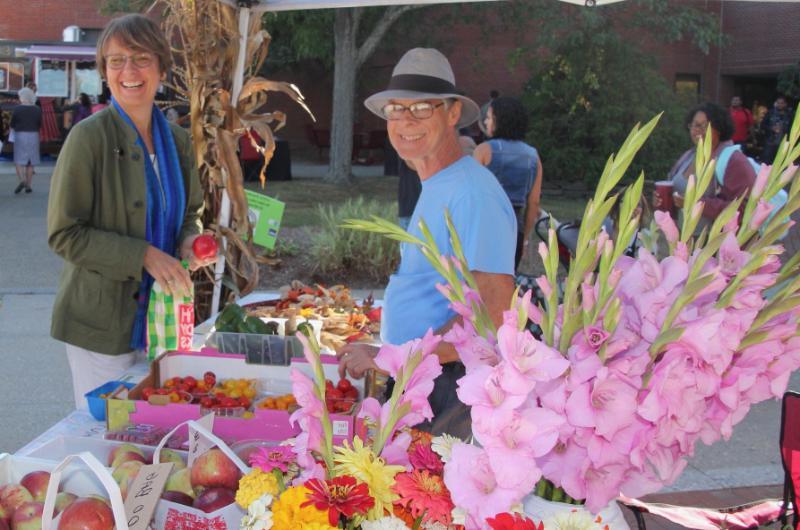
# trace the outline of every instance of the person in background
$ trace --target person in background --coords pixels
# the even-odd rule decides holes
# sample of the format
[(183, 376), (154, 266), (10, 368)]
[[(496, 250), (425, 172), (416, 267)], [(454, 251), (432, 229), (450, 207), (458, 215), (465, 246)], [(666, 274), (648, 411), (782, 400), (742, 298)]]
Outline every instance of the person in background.
[(780, 141), (788, 132), (791, 125), (792, 111), (788, 106), (785, 96), (778, 96), (775, 101), (773, 107), (767, 113), (761, 123), (761, 129), (764, 135), (764, 147), (761, 157), (761, 162), (767, 164), (772, 164), (777, 153)]
[(517, 220), (515, 267), (517, 267), (528, 244), (528, 240), (535, 222), (539, 218), (542, 180), (542, 165), (537, 150), (524, 142), (528, 123), (527, 111), (519, 100), (509, 97), (499, 97), (491, 102), (485, 121), (485, 126), (489, 139), (477, 146), (473, 155), (479, 163), (488, 168), (496, 177), (511, 201)]
[(78, 123), (92, 114), (92, 105), (91, 100), (87, 93), (80, 93), (78, 100), (78, 104), (74, 110), (73, 127)]
[(102, 93), (97, 96), (97, 103), (93, 104), (91, 108), (92, 115), (93, 114), (100, 111), (108, 106), (108, 101), (107, 88), (104, 87)]
[(479, 130), (480, 130), (484, 137), (488, 136), (485, 126), (485, 121), (491, 102), (499, 97), (499, 93), (496, 89), (492, 89), (489, 94), (489, 100), (481, 106), (481, 111), (480, 116), (477, 122)]
[[(686, 124), (692, 141), (695, 146), (683, 154), (670, 171), (668, 178), (673, 182), (674, 202), (676, 207), (682, 208), (688, 177), (695, 173), (695, 155), (696, 147), (701, 138), (705, 139), (707, 129), (711, 129), (711, 144), (712, 158), (718, 160), (724, 150), (732, 149), (725, 168), (721, 185), (715, 177), (702, 198), (704, 205), (701, 222), (698, 226), (698, 231), (714, 220), (725, 207), (736, 198), (747, 195), (755, 181), (756, 174), (749, 160), (731, 140), (734, 128), (729, 111), (714, 103), (707, 102), (693, 108), (687, 115)], [(653, 205), (656, 209), (661, 206), (661, 198), (654, 194)]]
[(32, 192), (31, 186), (35, 166), (40, 164), (40, 139), (39, 132), (42, 122), (42, 110), (36, 106), (36, 98), (32, 89), (26, 87), (20, 90), (18, 94), (21, 104), (14, 108), (10, 123), (10, 128), (13, 132), (14, 154), (14, 161), (19, 182), (13, 193), (18, 194), (24, 190), (27, 194)]
[(753, 116), (750, 110), (742, 106), (742, 101), (740, 96), (734, 96), (731, 100), (729, 110), (734, 127), (734, 132), (731, 139), (734, 143), (745, 146), (753, 126)]
[[(388, 89), (366, 98), (365, 105), (370, 111), (386, 120), (389, 139), (401, 159), (411, 162), (419, 175), (422, 185), (422, 191), (410, 221), (410, 234), (423, 239), (418, 222), (423, 219), (439, 249), (446, 255), (454, 254), (444, 213), (448, 211), (460, 239), (464, 256), (477, 284), (479, 293), (495, 325), (499, 324), (514, 290), (513, 261), (516, 221), (509, 200), (492, 174), (470, 157), (465, 155), (459, 142), (457, 129), (471, 124), (478, 118), (480, 110), (474, 101), (458, 93), (450, 62), (436, 49), (417, 48), (406, 52), (394, 68)], [(443, 279), (415, 244), (400, 243), (401, 260), (397, 272), (391, 276), (385, 292), (380, 335), (384, 343), (399, 345), (424, 336), (429, 329), (445, 334), (460, 319), (436, 287)], [(465, 368), (452, 344), (440, 343), (435, 351), (442, 366), (442, 374), (436, 378), (429, 400), (433, 414), (433, 421), (418, 427), (436, 434), (445, 432), (460, 437), (470, 436), (471, 428), (469, 408), (458, 400), (456, 381), (465, 375)], [(379, 347), (362, 343), (344, 345), (337, 353), (340, 373), (360, 378), (370, 369), (378, 369), (374, 359)]]
[(86, 407), (83, 394), (108, 381), (116, 379), (135, 363), (136, 357), (146, 346), (146, 320), (151, 287), (156, 280), (168, 295), (189, 293), (193, 282), (180, 260), (184, 259), (192, 270), (215, 261), (197, 259), (191, 245), (202, 230), (203, 196), (189, 134), (178, 126), (170, 125), (154, 103), (156, 90), (171, 66), (170, 47), (156, 23), (141, 15), (127, 15), (110, 21), (98, 39), (96, 63), (101, 76), (107, 82), (114, 100), (110, 106), (76, 125), (67, 136), (53, 173), (48, 206), (48, 246), (65, 261), (52, 313), (51, 336), (65, 343), (77, 408)]

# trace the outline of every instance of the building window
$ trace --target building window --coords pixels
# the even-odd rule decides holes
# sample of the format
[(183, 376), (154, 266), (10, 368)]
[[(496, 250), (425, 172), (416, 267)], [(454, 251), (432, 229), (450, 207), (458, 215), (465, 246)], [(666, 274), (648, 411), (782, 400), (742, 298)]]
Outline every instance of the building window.
[(17, 91), (24, 87), (24, 70), (23, 65), (18, 63), (0, 62), (0, 91)]
[(68, 63), (65, 61), (38, 59), (36, 61), (36, 70), (37, 96), (56, 97), (68, 97)]
[(698, 74), (676, 74), (674, 85), (675, 93), (682, 99), (689, 101), (696, 101), (701, 91), (701, 76)]

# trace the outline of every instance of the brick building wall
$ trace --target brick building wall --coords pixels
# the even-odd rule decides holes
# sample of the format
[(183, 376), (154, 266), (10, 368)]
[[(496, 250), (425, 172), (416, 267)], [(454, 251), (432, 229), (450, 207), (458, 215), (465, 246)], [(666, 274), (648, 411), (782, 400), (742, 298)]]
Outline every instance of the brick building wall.
[(109, 19), (98, 14), (99, 0), (0, 0), (0, 39), (9, 40), (36, 41), (61, 41), (63, 29), (73, 24), (82, 28), (95, 29), (102, 28)]

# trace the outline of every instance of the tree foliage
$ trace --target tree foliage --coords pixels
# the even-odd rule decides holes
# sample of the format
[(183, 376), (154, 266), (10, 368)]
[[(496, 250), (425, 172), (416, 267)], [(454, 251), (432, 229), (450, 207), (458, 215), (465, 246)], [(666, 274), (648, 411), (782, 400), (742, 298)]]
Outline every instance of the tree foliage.
[[(643, 0), (626, 7), (594, 9), (555, 8), (562, 11), (562, 16), (542, 16), (537, 49), (546, 51), (535, 56), (523, 55), (516, 60), (528, 62), (533, 74), (526, 86), (522, 98), (530, 113), (529, 142), (538, 148), (542, 156), (546, 178), (594, 183), (602, 172), (607, 157), (624, 138), (633, 125), (660, 112), (665, 112), (661, 122), (628, 175), (635, 176), (643, 169), (651, 180), (664, 178), (675, 159), (690, 145), (683, 121), (689, 102), (681, 100), (660, 72), (654, 58), (642, 49), (633, 35), (658, 35), (660, 40), (681, 39), (692, 27), (698, 54), (719, 40), (719, 34), (713, 28), (719, 27), (707, 15), (689, 8), (665, 10), (666, 3)], [(554, 8), (542, 5), (543, 11)]]

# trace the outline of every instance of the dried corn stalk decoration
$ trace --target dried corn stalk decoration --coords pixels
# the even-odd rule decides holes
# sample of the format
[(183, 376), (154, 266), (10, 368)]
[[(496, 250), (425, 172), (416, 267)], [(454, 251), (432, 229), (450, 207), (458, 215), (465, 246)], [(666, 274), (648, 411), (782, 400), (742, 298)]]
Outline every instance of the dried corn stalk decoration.
[[(189, 103), (192, 140), (201, 182), (205, 191), (205, 206), (204, 225), (227, 237), (226, 261), (231, 276), (223, 281), (231, 293), (248, 294), (258, 284), (258, 258), (254, 253), (242, 172), (238, 156), (238, 143), (241, 136), (246, 134), (256, 150), (264, 156), (264, 163), (260, 175), (262, 187), (265, 183), (265, 170), (275, 150), (273, 130), (278, 131), (286, 123), (286, 115), (279, 111), (259, 113), (267, 102), (267, 92), (276, 91), (284, 92), (311, 115), (301, 93), (294, 84), (272, 81), (256, 76), (267, 56), (271, 37), (261, 26), (260, 16), (252, 17), (249, 25), (243, 87), (234, 105), (231, 101), (240, 40), (237, 9), (217, 0), (161, 0), (165, 7), (163, 23), (165, 33), (171, 45), (175, 65), (170, 86)], [(196, 313), (201, 321), (206, 318), (216, 309), (210, 307), (214, 280), (207, 274), (196, 280)], [(221, 191), (224, 187), (227, 191), (232, 205), (230, 228), (216, 226), (221, 207)], [(252, 139), (251, 130), (262, 139), (263, 145)]]

